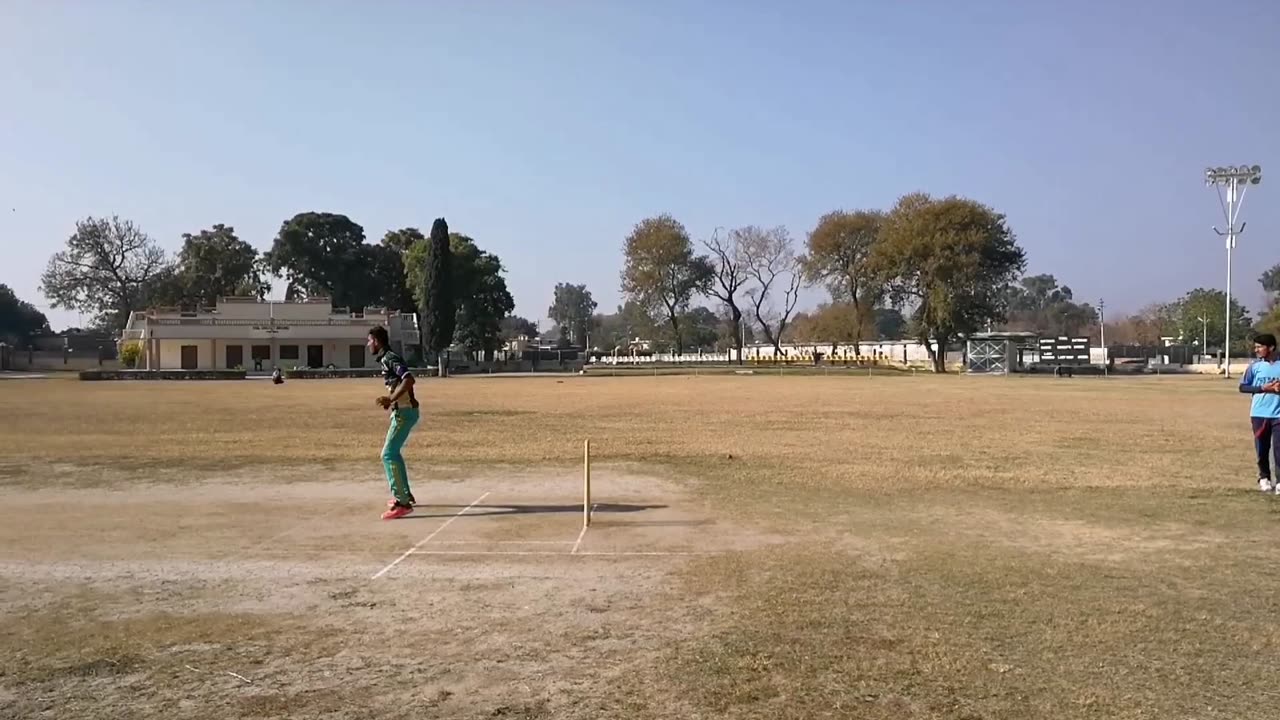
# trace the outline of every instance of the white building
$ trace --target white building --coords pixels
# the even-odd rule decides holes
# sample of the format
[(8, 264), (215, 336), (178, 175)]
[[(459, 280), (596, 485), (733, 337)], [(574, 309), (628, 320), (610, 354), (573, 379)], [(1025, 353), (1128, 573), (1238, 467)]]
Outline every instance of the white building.
[(249, 371), (317, 367), (357, 368), (372, 367), (374, 362), (365, 345), (369, 329), (379, 325), (388, 328), (393, 348), (399, 351), (420, 341), (415, 315), (369, 307), (359, 314), (332, 307), (329, 298), (313, 298), (299, 302), (260, 301), (255, 298), (220, 298), (215, 307), (190, 310), (159, 308), (133, 312), (121, 337), (121, 344), (138, 343), (142, 347), (138, 367), (144, 369), (244, 369)]

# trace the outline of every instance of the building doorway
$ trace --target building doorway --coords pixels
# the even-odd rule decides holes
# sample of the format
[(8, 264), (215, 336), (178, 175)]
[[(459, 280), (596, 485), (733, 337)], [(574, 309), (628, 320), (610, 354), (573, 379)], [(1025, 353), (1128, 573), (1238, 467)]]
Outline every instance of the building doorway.
[(198, 369), (198, 347), (194, 345), (184, 345), (180, 347), (181, 359), (181, 369), (186, 370), (194, 370)]
[(243, 346), (239, 345), (228, 345), (225, 349), (226, 369), (234, 369), (243, 366), (244, 361)]
[(365, 367), (366, 349), (363, 344), (353, 344), (349, 346), (349, 368), (361, 368)]
[(323, 365), (323, 345), (307, 345), (307, 364), (309, 368), (321, 368)]

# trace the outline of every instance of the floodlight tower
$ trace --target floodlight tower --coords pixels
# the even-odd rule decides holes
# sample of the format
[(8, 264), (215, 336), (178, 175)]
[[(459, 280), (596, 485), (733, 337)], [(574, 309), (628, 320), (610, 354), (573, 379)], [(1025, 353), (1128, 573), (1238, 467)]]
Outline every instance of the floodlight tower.
[[(1260, 184), (1261, 178), (1261, 168), (1257, 165), (1247, 165), (1206, 168), (1205, 174), (1206, 185), (1216, 186), (1227, 224), (1226, 232), (1213, 228), (1217, 235), (1224, 236), (1227, 251), (1226, 322), (1223, 354), (1225, 377), (1230, 378), (1231, 279), (1231, 258), (1237, 235), (1243, 232), (1245, 224), (1241, 224), (1237, 230), (1236, 224), (1247, 186)], [(1222, 187), (1226, 187), (1226, 199), (1223, 203)]]

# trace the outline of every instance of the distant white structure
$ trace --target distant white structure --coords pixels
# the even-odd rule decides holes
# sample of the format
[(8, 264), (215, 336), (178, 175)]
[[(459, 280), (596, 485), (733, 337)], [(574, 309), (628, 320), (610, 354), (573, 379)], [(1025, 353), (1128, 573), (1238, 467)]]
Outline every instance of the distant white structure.
[(298, 302), (261, 301), (255, 298), (220, 297), (215, 307), (195, 309), (159, 308), (132, 312), (120, 339), (121, 346), (136, 342), (142, 347), (138, 367), (151, 370), (168, 369), (204, 370), (241, 368), (250, 371), (269, 371), (275, 368), (316, 367), (356, 368), (371, 367), (375, 364), (365, 345), (368, 331), (378, 325), (388, 328), (393, 348), (401, 351), (420, 342), (415, 315), (371, 307), (357, 313), (333, 307), (329, 298), (313, 298)]
[[(782, 343), (778, 351), (770, 344), (753, 344), (743, 348), (743, 362), (772, 363), (776, 362), (811, 363), (816, 355), (820, 355), (824, 362), (877, 362), (883, 364), (912, 365), (930, 363), (928, 351), (921, 342), (908, 340), (861, 342), (856, 348), (852, 343)], [(621, 352), (614, 355), (595, 358), (591, 362), (619, 365), (640, 364), (657, 362), (686, 363), (721, 363), (738, 361), (738, 351), (732, 348), (722, 352), (671, 354), (633, 354)], [(948, 361), (959, 357), (959, 353), (949, 353)]]

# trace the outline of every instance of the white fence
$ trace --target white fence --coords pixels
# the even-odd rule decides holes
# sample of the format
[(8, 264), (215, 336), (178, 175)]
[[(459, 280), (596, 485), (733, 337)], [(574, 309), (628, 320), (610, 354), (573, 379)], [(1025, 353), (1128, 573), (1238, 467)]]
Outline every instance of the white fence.
[(594, 358), (590, 361), (594, 364), (598, 364), (620, 366), (659, 363), (725, 363), (731, 362), (731, 355), (727, 353), (678, 354), (666, 353), (644, 356), (609, 356)]
[[(922, 344), (912, 341), (876, 341), (862, 343), (858, 346), (848, 343), (815, 344), (811, 343), (782, 344), (780, 353), (771, 345), (754, 345), (743, 348), (743, 359), (748, 363), (775, 364), (798, 364), (813, 363), (816, 354), (826, 363), (885, 364), (904, 365), (929, 362), (928, 350)], [(692, 353), (660, 353), (634, 356), (628, 355), (607, 356), (591, 359), (593, 364), (621, 366), (660, 363), (685, 364), (738, 362), (737, 349), (731, 349), (726, 352)]]

